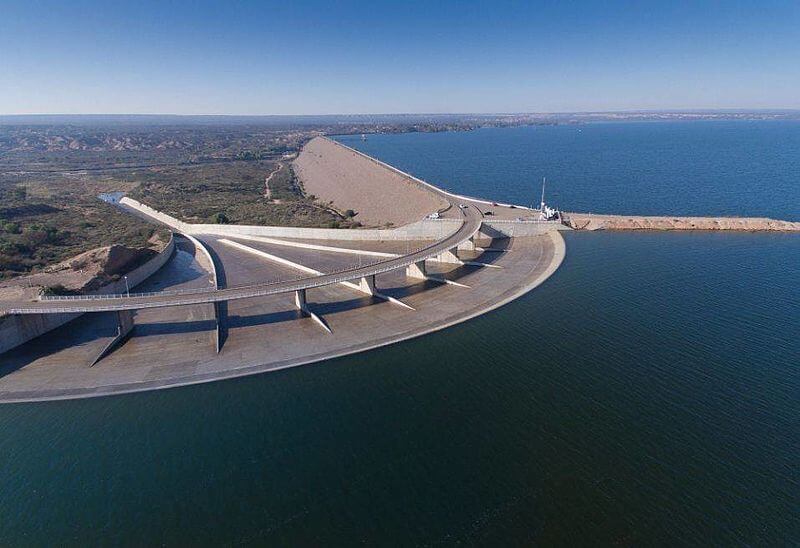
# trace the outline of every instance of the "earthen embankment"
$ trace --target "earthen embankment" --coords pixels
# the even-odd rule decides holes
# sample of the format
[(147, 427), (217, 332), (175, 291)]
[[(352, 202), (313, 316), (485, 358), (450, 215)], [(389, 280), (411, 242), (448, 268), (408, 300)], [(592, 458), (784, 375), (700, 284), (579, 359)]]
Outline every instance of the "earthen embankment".
[(330, 203), (339, 210), (352, 209), (356, 214), (356, 220), (367, 226), (401, 226), (418, 221), (431, 213), (449, 206), (448, 202), (441, 196), (399, 172), (387, 169), (376, 162), (325, 138), (315, 138), (304, 146), (300, 154), (292, 165), (306, 193), (314, 196), (323, 203)]
[(786, 232), (800, 231), (800, 222), (785, 221), (766, 218), (723, 217), (646, 216), (607, 215), (586, 213), (564, 213), (565, 225), (576, 230), (708, 230), (733, 231), (779, 231)]

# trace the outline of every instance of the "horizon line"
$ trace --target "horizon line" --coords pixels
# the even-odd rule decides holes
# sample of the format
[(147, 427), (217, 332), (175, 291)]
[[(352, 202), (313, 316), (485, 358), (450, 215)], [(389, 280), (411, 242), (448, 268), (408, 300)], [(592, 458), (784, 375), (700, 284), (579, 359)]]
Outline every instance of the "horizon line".
[(564, 111), (508, 111), (486, 112), (376, 112), (350, 113), (337, 113), (271, 114), (267, 113), (253, 114), (229, 113), (117, 113), (88, 112), (74, 113), (57, 112), (53, 113), (0, 113), (0, 117), (37, 117), (52, 116), (56, 117), (79, 116), (109, 117), (116, 116), (139, 117), (155, 117), (159, 116), (180, 117), (309, 117), (313, 116), (324, 117), (395, 116), (493, 116), (546, 115), (553, 116), (557, 115), (598, 114), (648, 114), (673, 113), (800, 113), (800, 108), (796, 107), (790, 108), (777, 107), (757, 108), (746, 108), (685, 108), (649, 109), (584, 110)]

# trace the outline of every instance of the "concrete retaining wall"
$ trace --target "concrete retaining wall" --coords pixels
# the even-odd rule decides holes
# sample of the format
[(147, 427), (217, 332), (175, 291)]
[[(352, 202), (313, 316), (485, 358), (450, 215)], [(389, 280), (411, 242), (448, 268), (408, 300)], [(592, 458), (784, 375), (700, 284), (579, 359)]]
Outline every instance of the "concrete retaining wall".
[(542, 222), (532, 221), (493, 220), (483, 222), (480, 232), (491, 237), (513, 237), (534, 236), (549, 232), (556, 230), (571, 230), (557, 221), (546, 221)]
[(179, 232), (187, 234), (192, 233), (192, 225), (181, 221), (171, 216), (161, 212), (147, 205), (127, 197), (122, 197), (118, 203), (123, 209), (128, 209), (140, 215), (163, 224)]
[[(442, 239), (459, 228), (461, 221), (457, 219), (428, 219), (393, 229), (330, 229), (287, 227), (204, 224), (188, 224), (136, 201), (126, 197), (119, 202), (125, 207), (186, 234), (210, 234), (233, 237), (240, 236), (260, 236), (282, 238), (293, 238), (350, 241), (385, 241), (415, 239), (422, 240), (437, 240)], [(480, 232), (493, 237), (533, 236), (554, 230), (570, 230), (558, 221), (540, 222), (536, 221), (490, 220), (486, 218)]]
[(423, 220), (393, 229), (335, 229), (288, 227), (209, 224), (194, 224), (186, 223), (152, 208), (135, 200), (125, 197), (120, 200), (120, 204), (125, 207), (185, 234), (210, 234), (235, 237), (239, 235), (347, 241), (384, 241), (413, 239), (426, 240), (442, 239), (459, 228), (461, 224), (459, 220), (451, 219)]
[[(0, 354), (60, 326), (80, 316), (80, 314), (27, 314), (23, 315), (9, 315), (0, 317)], [(167, 247), (147, 262), (127, 274), (129, 287), (132, 288), (141, 283), (163, 266), (173, 254), (175, 247), (174, 237), (171, 237)], [(98, 294), (118, 294), (125, 293), (126, 287), (125, 281), (122, 277), (120, 280), (108, 284), (93, 293)]]
[(209, 271), (211, 275), (213, 285), (215, 289), (220, 289), (216, 266), (210, 253), (206, 245), (194, 237), (186, 233), (181, 234), (191, 241), (197, 251), (201, 253), (209, 263)]
[[(193, 236), (183, 232), (182, 235), (191, 241), (197, 251), (201, 253), (209, 264), (209, 269), (214, 287), (216, 289), (221, 289), (216, 265), (208, 248), (205, 244)], [(221, 323), (220, 302), (212, 302), (215, 324), (214, 341), (216, 352), (219, 353), (221, 349), (223, 340)]]

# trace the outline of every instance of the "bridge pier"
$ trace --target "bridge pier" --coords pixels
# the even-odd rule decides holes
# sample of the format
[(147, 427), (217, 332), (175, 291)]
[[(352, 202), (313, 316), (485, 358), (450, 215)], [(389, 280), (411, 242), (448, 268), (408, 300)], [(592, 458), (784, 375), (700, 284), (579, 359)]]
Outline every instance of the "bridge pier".
[(406, 276), (413, 278), (426, 279), (428, 278), (426, 266), (425, 261), (423, 260), (411, 264), (406, 267)]
[(476, 251), (475, 237), (473, 236), (467, 240), (459, 244), (457, 248), (459, 250), (472, 251)]
[(298, 310), (300, 310), (302, 314), (312, 319), (328, 333), (332, 333), (331, 329), (327, 324), (320, 316), (313, 312), (308, 308), (306, 294), (306, 289), (295, 290), (295, 304)]
[(454, 264), (462, 264), (462, 262), (459, 258), (457, 254), (458, 247), (453, 247), (455, 248), (448, 249), (442, 252), (437, 258), (440, 262)]
[(361, 278), (359, 284), (359, 290), (369, 295), (374, 296), (376, 295), (375, 275), (369, 275)]
[(134, 327), (133, 314), (133, 310), (121, 310), (116, 312), (117, 326), (117, 332), (113, 339), (108, 343), (104, 347), (98, 355), (94, 358), (88, 367), (93, 367), (102, 359), (111, 353), (127, 339)]
[(295, 303), (297, 308), (303, 312), (306, 307), (306, 289), (295, 290)]
[(214, 335), (215, 349), (217, 354), (219, 354), (221, 350), (223, 342), (222, 323), (222, 317), (220, 309), (222, 302), (214, 302), (213, 305), (214, 309), (215, 331)]

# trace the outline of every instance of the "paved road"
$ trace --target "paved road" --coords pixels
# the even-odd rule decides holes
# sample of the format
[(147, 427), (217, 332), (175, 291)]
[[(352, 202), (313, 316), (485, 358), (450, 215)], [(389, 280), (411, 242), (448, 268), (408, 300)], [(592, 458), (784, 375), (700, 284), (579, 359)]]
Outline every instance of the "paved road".
[[(46, 313), (75, 313), (130, 310), (217, 302), (256, 297), (324, 286), (403, 268), (414, 263), (433, 257), (466, 241), (476, 233), (480, 227), (483, 215), (476, 207), (471, 205), (462, 210), (463, 222), (455, 232), (443, 239), (410, 254), (360, 267), (319, 276), (286, 281), (215, 290), (204, 290), (187, 294), (161, 294), (102, 297), (85, 300), (78, 299), (31, 301), (12, 303), (3, 303), (1, 312), (21, 314)], [(458, 208), (459, 203), (453, 203), (454, 207)]]

